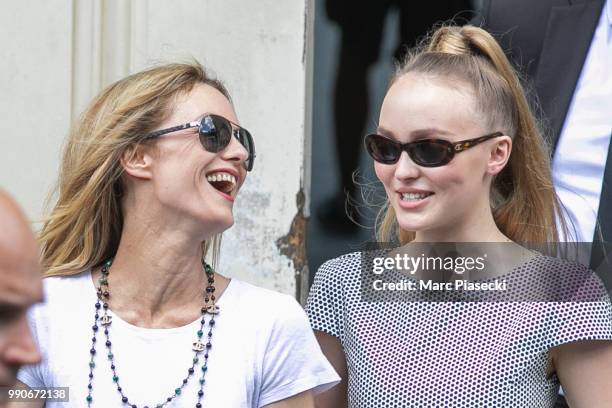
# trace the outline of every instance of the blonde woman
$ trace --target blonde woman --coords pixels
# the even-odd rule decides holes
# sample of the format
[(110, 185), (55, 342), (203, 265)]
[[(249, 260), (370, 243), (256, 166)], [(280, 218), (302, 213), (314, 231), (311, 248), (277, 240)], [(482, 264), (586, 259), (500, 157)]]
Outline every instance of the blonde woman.
[[(42, 363), (21, 370), (18, 379), (28, 387), (70, 387), (69, 402), (47, 402), (47, 407), (313, 407), (313, 393), (334, 384), (338, 376), (322, 354), (301, 307), (293, 298), (222, 276), (203, 260), (210, 250), (214, 261), (218, 258), (218, 235), (233, 224), (233, 205), (249, 171), (253, 168), (255, 153), (252, 135), (239, 124), (228, 94), (222, 83), (208, 77), (199, 63), (162, 65), (127, 77), (104, 89), (84, 112), (70, 136), (65, 149), (59, 181), (59, 198), (40, 234), (43, 251), (45, 303), (32, 312), (32, 327), (44, 357)], [(29, 406), (42, 407), (40, 401)]]
[[(487, 32), (474, 26), (438, 28), (428, 40), (425, 47), (412, 53), (393, 77), (381, 109), (377, 133), (366, 137), (366, 148), (375, 161), (375, 173), (386, 189), (388, 204), (379, 229), (379, 242), (398, 240), (407, 253), (428, 243), (445, 242), (467, 243), (480, 242), (496, 243), (502, 262), (494, 265), (496, 278), (527, 279), (533, 277), (546, 289), (547, 285), (578, 296), (558, 301), (460, 301), (426, 301), (432, 297), (423, 290), (423, 300), (367, 301), (362, 283), (370, 256), (355, 252), (327, 262), (317, 272), (307, 305), (307, 313), (323, 350), (342, 377), (342, 382), (317, 398), (317, 407), (553, 407), (561, 383), (571, 407), (612, 407), (612, 307), (603, 286), (585, 267), (527, 250), (515, 242), (554, 243), (558, 238), (556, 219), (563, 219), (551, 181), (548, 156), (518, 80), (497, 42)], [(422, 268), (405, 282), (432, 279)]]

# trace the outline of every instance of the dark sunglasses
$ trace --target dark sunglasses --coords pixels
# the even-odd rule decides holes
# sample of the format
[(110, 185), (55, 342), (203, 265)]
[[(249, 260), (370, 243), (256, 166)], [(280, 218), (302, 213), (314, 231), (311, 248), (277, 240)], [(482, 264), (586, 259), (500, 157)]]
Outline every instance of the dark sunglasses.
[(423, 139), (408, 143), (401, 143), (382, 135), (376, 134), (370, 134), (365, 137), (365, 147), (370, 156), (376, 161), (385, 164), (393, 164), (398, 161), (403, 151), (407, 152), (412, 161), (418, 165), (425, 167), (435, 167), (442, 166), (449, 163), (456, 154), (487, 140), (497, 137), (502, 136), (503, 132), (496, 132), (476, 138), (460, 141), (452, 143), (446, 140), (438, 139)]
[(247, 130), (221, 116), (212, 114), (207, 114), (198, 122), (191, 122), (181, 125), (152, 132), (145, 136), (145, 140), (150, 139), (170, 133), (190, 128), (197, 128), (200, 142), (206, 151), (213, 153), (217, 153), (221, 151), (229, 145), (232, 136), (234, 136), (248, 152), (248, 156), (244, 164), (246, 170), (251, 171), (253, 167), (255, 156), (255, 148), (252, 136)]

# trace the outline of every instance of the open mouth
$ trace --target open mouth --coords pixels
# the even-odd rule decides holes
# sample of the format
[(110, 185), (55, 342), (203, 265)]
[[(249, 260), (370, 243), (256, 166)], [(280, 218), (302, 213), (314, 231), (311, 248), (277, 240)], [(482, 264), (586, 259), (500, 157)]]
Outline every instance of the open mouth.
[(422, 200), (434, 194), (434, 193), (430, 192), (426, 192), (422, 193), (420, 192), (418, 193), (400, 193), (401, 199), (402, 201), (415, 202)]
[(233, 175), (226, 172), (213, 172), (206, 176), (207, 181), (211, 184), (213, 188), (225, 194), (231, 195), (234, 191), (236, 187), (236, 179)]

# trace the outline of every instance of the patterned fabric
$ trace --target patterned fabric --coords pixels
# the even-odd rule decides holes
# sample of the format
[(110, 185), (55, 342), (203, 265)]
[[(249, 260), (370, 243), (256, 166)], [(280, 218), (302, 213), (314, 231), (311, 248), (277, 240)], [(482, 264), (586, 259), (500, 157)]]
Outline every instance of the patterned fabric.
[(553, 281), (555, 287), (565, 287), (574, 298), (551, 302), (451, 301), (366, 301), (362, 299), (361, 265), (363, 253), (352, 253), (326, 262), (316, 274), (306, 308), (313, 329), (339, 338), (345, 351), (349, 375), (348, 394), (350, 407), (553, 407), (560, 384), (556, 374), (550, 374), (549, 350), (558, 345), (581, 340), (612, 340), (612, 306), (601, 282), (582, 265), (540, 255), (513, 269), (508, 275), (537, 276), (540, 282)]

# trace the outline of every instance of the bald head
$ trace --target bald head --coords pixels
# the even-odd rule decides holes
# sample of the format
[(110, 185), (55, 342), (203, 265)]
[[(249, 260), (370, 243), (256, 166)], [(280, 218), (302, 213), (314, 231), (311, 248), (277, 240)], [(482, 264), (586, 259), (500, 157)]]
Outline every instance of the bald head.
[(11, 386), (15, 381), (16, 372), (21, 365), (39, 362), (40, 356), (35, 346), (29, 330), (26, 318), (27, 309), (33, 304), (42, 300), (42, 287), (38, 245), (27, 219), (15, 202), (4, 192), (0, 190), (0, 386)]

